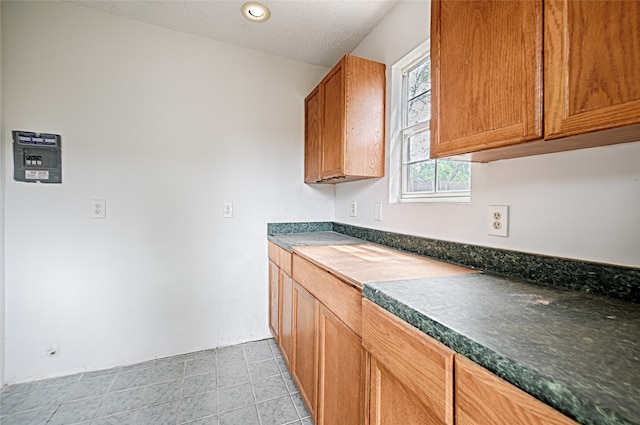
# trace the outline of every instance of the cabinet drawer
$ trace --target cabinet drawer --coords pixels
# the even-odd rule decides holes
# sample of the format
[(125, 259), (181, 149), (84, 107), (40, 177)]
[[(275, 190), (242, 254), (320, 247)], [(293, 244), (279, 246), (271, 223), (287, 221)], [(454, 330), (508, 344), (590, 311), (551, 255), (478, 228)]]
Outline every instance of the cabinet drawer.
[(295, 254), (294, 253), (292, 262), (293, 276), (294, 280), (300, 284), (312, 294), (350, 328), (359, 336), (361, 333), (361, 305), (362, 295), (361, 291), (344, 282), (328, 272), (305, 259)]
[(362, 301), (362, 341), (364, 348), (370, 352), (372, 357), (399, 382), (404, 389), (412, 394), (414, 399), (423, 405), (422, 409), (442, 424), (453, 424), (453, 364), (454, 352), (442, 344), (366, 299)]
[(507, 382), (463, 356), (456, 354), (455, 359), (455, 376), (456, 422), (460, 424), (485, 425), (509, 425), (520, 423), (530, 425), (577, 425), (577, 423), (545, 404)]
[(292, 254), (288, 251), (280, 247), (272, 242), (268, 242), (268, 258), (272, 261), (281, 269), (288, 275), (291, 276), (291, 258)]

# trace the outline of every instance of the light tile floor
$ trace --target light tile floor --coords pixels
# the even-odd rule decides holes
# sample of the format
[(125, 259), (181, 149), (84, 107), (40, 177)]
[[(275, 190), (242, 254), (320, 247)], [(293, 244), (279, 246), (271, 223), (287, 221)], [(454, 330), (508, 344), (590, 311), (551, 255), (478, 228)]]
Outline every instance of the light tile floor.
[(138, 364), (9, 386), (0, 393), (0, 425), (176, 425), (180, 424), (201, 425), (313, 425), (312, 421), (278, 348), (272, 338), (233, 346), (159, 359)]

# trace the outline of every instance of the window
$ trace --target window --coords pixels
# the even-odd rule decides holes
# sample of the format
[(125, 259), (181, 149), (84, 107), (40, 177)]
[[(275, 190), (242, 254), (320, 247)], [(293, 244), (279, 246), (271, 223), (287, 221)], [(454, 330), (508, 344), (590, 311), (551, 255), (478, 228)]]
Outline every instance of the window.
[(401, 96), (394, 96), (395, 101), (400, 102), (398, 106), (399, 116), (399, 131), (395, 132), (401, 145), (401, 187), (399, 199), (405, 201), (417, 200), (448, 201), (469, 201), (471, 169), (468, 162), (429, 159), (430, 147), (431, 89), (430, 72), (430, 59), (427, 50), (418, 55), (414, 52), (404, 59), (396, 71), (401, 71), (401, 78), (393, 79), (400, 84), (394, 84), (394, 89), (401, 91)]

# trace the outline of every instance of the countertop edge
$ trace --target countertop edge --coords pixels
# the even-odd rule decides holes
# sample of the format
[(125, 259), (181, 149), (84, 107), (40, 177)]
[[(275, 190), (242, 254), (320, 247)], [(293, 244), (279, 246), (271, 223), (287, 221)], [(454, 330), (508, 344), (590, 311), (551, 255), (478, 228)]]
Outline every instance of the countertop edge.
[[(584, 425), (595, 425), (603, 423), (614, 425), (634, 425), (634, 423), (610, 410), (597, 405), (593, 400), (578, 395), (564, 387), (552, 378), (541, 374), (487, 347), (435, 320), (406, 304), (399, 301), (380, 290), (373, 288), (368, 283), (363, 286), (363, 296), (397, 317), (453, 350), (469, 359), (553, 408)], [(414, 313), (413, 317), (409, 317), (398, 304)], [(517, 369), (517, 374), (512, 372)]]

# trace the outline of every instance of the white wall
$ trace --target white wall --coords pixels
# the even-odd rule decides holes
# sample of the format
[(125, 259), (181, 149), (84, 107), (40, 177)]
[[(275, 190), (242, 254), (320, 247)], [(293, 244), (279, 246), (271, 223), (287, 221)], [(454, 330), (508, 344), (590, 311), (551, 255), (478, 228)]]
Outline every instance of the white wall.
[[(3, 171), (6, 182), (6, 381), (10, 383), (92, 369), (267, 337), (267, 222), (333, 220), (334, 188), (303, 185), (304, 98), (325, 73), (326, 69), (144, 24), (61, 2), (3, 2), (3, 71), (5, 115)], [(17, 183), (12, 178), (10, 131), (18, 129), (62, 134), (63, 185)], [(89, 219), (90, 198), (106, 198), (107, 220)], [(221, 219), (223, 201), (234, 204), (234, 219)], [(44, 357), (51, 344), (59, 344), (58, 357)]]
[[(472, 202), (467, 204), (389, 203), (388, 178), (340, 184), (336, 188), (336, 221), (356, 225), (433, 238), (570, 258), (639, 267), (640, 261), (640, 142), (614, 146), (472, 165)], [(387, 63), (387, 79), (390, 84), (390, 71), (393, 64), (429, 37), (429, 2), (400, 2), (355, 50), (354, 54)], [(487, 235), (487, 207), (494, 204), (510, 206), (510, 236), (506, 238)], [(374, 202), (382, 202), (382, 222), (373, 221)], [(349, 217), (349, 205), (352, 200), (358, 201), (358, 218)], [(387, 138), (387, 160), (390, 144)], [(388, 104), (387, 115), (393, 109)], [(389, 84), (386, 98), (390, 99)]]
[[(0, 389), (4, 385), (5, 379), (5, 291), (5, 263), (4, 250), (5, 243), (4, 232), (5, 226), (4, 222), (5, 186), (5, 174), (4, 172), (5, 156), (4, 150), (0, 142), (0, 165), (3, 167), (0, 170)], [(0, 141), (2, 139), (1, 135), (4, 134), (4, 117), (3, 113), (4, 109), (2, 93), (3, 79), (0, 71)], [(1, 26), (2, 17), (3, 3), (0, 1), (0, 70), (2, 69), (2, 24)]]

